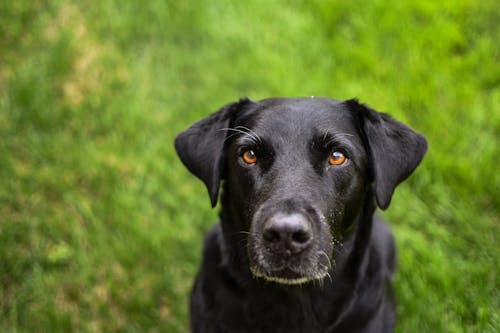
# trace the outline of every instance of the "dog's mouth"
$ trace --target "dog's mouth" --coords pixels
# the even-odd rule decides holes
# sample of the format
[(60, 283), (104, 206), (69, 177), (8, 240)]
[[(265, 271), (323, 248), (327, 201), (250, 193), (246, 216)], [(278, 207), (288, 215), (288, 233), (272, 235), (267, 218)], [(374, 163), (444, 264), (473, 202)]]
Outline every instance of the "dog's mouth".
[(264, 279), (264, 280), (276, 283), (288, 285), (295, 285), (304, 284), (313, 281), (320, 281), (328, 275), (328, 271), (326, 270), (310, 275), (311, 274), (306, 275), (298, 273), (290, 269), (285, 269), (278, 271), (267, 273), (260, 269), (254, 266), (255, 267), (251, 267), (251, 272), (255, 277)]

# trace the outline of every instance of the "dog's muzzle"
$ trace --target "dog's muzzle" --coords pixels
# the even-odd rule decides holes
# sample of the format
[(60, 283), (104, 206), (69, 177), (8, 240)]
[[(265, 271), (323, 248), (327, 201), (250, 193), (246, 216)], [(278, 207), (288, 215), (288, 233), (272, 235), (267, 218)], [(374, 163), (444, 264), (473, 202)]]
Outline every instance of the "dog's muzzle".
[(248, 247), (248, 253), (250, 261), (250, 268), (254, 276), (270, 281), (285, 284), (302, 284), (310, 281), (324, 278), (331, 267), (331, 257), (332, 248), (328, 225), (323, 217), (315, 212), (311, 214), (305, 210), (296, 212), (276, 212), (272, 214), (256, 214), (250, 231)]

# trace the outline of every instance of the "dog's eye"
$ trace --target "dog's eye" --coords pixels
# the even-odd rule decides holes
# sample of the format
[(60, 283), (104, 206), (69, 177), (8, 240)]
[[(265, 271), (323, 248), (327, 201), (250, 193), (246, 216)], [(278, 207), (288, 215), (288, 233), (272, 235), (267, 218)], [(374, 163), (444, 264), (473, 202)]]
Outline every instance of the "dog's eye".
[(247, 164), (253, 164), (257, 162), (257, 157), (254, 151), (252, 150), (247, 150), (243, 152), (242, 157), (243, 161)]
[(343, 153), (338, 151), (335, 151), (330, 154), (328, 161), (330, 165), (336, 165), (336, 166), (344, 164), (346, 162), (347, 158)]

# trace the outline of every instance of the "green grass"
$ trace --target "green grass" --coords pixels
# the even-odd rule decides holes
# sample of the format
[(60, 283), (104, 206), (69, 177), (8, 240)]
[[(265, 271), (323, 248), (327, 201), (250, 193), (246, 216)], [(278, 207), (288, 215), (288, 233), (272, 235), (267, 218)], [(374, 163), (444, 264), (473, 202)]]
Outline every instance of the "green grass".
[(396, 280), (400, 332), (496, 332), (500, 331), (499, 254), (497, 242), (499, 231), (500, 184), (498, 144), (500, 136), (500, 7), (497, 1), (278, 1), (154, 1), (142, 2), (105, 0), (81, 2), (45, 1), (3, 1), (0, 6), (0, 332), (187, 332), (187, 298), (200, 258), (200, 243), (204, 233), (216, 219), (216, 210), (211, 210), (204, 186), (184, 169), (172, 148), (175, 135), (195, 120), (244, 95), (256, 99), (272, 96), (331, 96), (339, 99), (357, 97), (380, 111), (388, 112), (428, 136), (431, 149), (416, 174), (398, 189), (386, 215), (396, 233), (399, 249), (399, 269)]

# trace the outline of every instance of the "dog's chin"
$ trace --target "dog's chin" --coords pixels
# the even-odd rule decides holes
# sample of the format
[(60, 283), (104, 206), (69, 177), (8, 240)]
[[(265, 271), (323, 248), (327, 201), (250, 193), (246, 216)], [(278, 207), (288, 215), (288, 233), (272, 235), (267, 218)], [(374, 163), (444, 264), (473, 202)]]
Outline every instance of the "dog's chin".
[(268, 281), (280, 284), (289, 285), (296, 285), (305, 284), (314, 281), (321, 281), (328, 275), (328, 271), (313, 274), (303, 275), (295, 272), (288, 269), (270, 273), (266, 273), (256, 267), (251, 267), (251, 271), (254, 276)]

